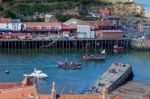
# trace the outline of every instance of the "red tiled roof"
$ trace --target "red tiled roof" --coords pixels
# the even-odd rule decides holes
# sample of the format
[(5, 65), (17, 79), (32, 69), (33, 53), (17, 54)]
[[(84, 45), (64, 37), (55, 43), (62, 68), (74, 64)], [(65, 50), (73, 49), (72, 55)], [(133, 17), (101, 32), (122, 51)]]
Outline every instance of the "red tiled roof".
[(77, 29), (77, 27), (75, 26), (70, 26), (62, 23), (61, 26), (62, 24), (62, 29), (66, 30), (71, 29)]
[(24, 23), (26, 26), (27, 27), (31, 27), (44, 26), (61, 26), (61, 23), (57, 23), (45, 22), (28, 22)]
[(11, 89), (25, 86), (29, 86), (33, 85), (32, 80), (31, 82), (30, 78), (26, 77), (21, 83), (0, 83), (0, 90), (9, 89)]
[(113, 96), (112, 99), (123, 99), (123, 97), (119, 95), (115, 95), (117, 96)]
[(58, 98), (59, 99), (101, 99), (101, 97), (96, 95), (90, 95), (92, 94), (88, 95), (79, 95), (69, 94), (65, 94), (67, 95), (63, 95)]
[(0, 23), (10, 23), (11, 21), (11, 19), (7, 18), (0, 18)]
[(22, 85), (19, 83), (0, 83), (0, 90), (3, 89), (7, 89), (19, 87)]
[[(82, 95), (68, 94), (62, 94), (64, 95), (60, 95), (60, 96), (56, 98), (59, 99), (102, 99), (101, 96), (94, 95), (90, 94)], [(49, 99), (49, 96), (51, 95), (45, 94), (41, 94), (40, 97), (40, 99)]]
[(101, 14), (109, 15), (110, 14), (110, 10), (106, 9), (100, 9), (99, 12)]
[[(29, 87), (16, 88), (8, 90), (1, 90), (0, 93), (0, 99), (29, 99), (29, 96), (33, 96), (36, 97), (36, 90), (34, 86), (27, 86)], [(36, 99), (35, 97), (34, 99)]]

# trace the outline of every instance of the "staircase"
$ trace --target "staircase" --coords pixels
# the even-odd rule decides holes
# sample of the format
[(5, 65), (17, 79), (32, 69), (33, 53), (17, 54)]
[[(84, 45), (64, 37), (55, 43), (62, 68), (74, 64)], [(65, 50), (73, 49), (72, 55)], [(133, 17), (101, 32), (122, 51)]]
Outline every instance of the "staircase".
[(60, 37), (56, 39), (49, 43), (48, 45), (42, 46), (39, 48), (48, 48), (49, 47), (62, 38), (64, 37)]

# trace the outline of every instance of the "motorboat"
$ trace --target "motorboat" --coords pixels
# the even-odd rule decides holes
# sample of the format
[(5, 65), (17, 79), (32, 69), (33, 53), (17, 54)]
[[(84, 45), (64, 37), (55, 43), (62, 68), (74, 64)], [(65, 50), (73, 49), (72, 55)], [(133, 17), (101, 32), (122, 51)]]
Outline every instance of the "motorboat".
[(40, 79), (44, 78), (47, 78), (48, 76), (48, 75), (44, 73), (40, 70), (38, 70), (35, 68), (34, 67), (34, 72), (30, 74), (29, 75), (25, 74), (22, 76), (27, 76), (33, 78), (42, 78)]
[(84, 60), (104, 60), (105, 59), (105, 55), (106, 53), (105, 49), (103, 50), (102, 50), (100, 54), (97, 54), (85, 55), (83, 57)]
[(67, 61), (62, 62), (58, 62), (58, 66), (65, 69), (80, 69), (81, 68), (81, 64), (77, 62), (70, 62), (66, 60)]

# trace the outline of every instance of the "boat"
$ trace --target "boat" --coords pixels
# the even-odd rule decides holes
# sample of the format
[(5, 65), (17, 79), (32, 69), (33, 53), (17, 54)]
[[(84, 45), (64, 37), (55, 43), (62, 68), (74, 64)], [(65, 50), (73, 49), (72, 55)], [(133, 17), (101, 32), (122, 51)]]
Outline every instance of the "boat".
[(41, 78), (41, 79), (49, 77), (48, 76), (48, 75), (44, 73), (40, 70), (38, 70), (35, 68), (34, 67), (34, 72), (30, 74), (29, 75), (25, 74), (22, 76), (27, 76), (33, 78)]
[(81, 68), (81, 64), (77, 62), (68, 62), (66, 58), (66, 61), (62, 62), (58, 62), (58, 66), (65, 69), (80, 69)]
[(83, 58), (85, 60), (104, 60), (105, 59), (105, 55), (106, 53), (105, 49), (103, 50), (102, 50), (100, 54), (96, 54), (88, 55), (84, 55)]
[(118, 45), (114, 45), (113, 48), (114, 53), (115, 52), (122, 51), (123, 49), (123, 47), (119, 47)]

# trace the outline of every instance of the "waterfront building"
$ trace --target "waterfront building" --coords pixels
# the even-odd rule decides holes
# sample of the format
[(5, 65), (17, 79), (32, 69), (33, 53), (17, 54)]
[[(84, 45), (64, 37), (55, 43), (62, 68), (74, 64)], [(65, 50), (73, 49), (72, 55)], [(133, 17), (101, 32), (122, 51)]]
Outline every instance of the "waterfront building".
[(21, 31), (21, 26), (22, 24), (20, 19), (14, 19), (4, 18), (0, 18), (0, 32), (14, 32)]
[(22, 25), (21, 20), (19, 19), (11, 19), (11, 27), (13, 28), (11, 28), (14, 32), (18, 31), (16, 32), (21, 31), (22, 27), (21, 29)]
[(86, 38), (95, 38), (95, 33), (93, 29), (92, 31), (92, 29), (89, 22), (85, 21), (84, 21), (77, 19), (71, 18), (73, 19), (67, 20), (69, 21), (64, 22), (64, 24), (72, 26), (77, 27), (77, 38), (81, 39)]
[(63, 24), (64, 23), (58, 23), (44, 22), (26, 22), (25, 24), (24, 22), (23, 29), (24, 32), (33, 33), (46, 33), (53, 34), (51, 33), (55, 34), (59, 34), (62, 35), (64, 31), (65, 32), (74, 33), (76, 32), (76, 27)]
[(111, 39), (122, 39), (124, 34), (122, 30), (121, 29), (121, 24), (120, 17), (118, 16), (107, 16), (103, 17), (101, 20), (95, 21), (88, 21), (90, 25), (95, 32), (95, 36), (96, 38)]
[(95, 32), (90, 29), (92, 28), (88, 25), (77, 25), (77, 38), (95, 38)]
[(27, 39), (32, 39), (32, 35), (29, 33), (4, 33), (0, 35), (0, 38), (5, 39), (20, 39), (18, 40)]
[(124, 33), (123, 32), (122, 30), (99, 30), (95, 32), (96, 36), (96, 38), (110, 39), (119, 39), (123, 38)]

